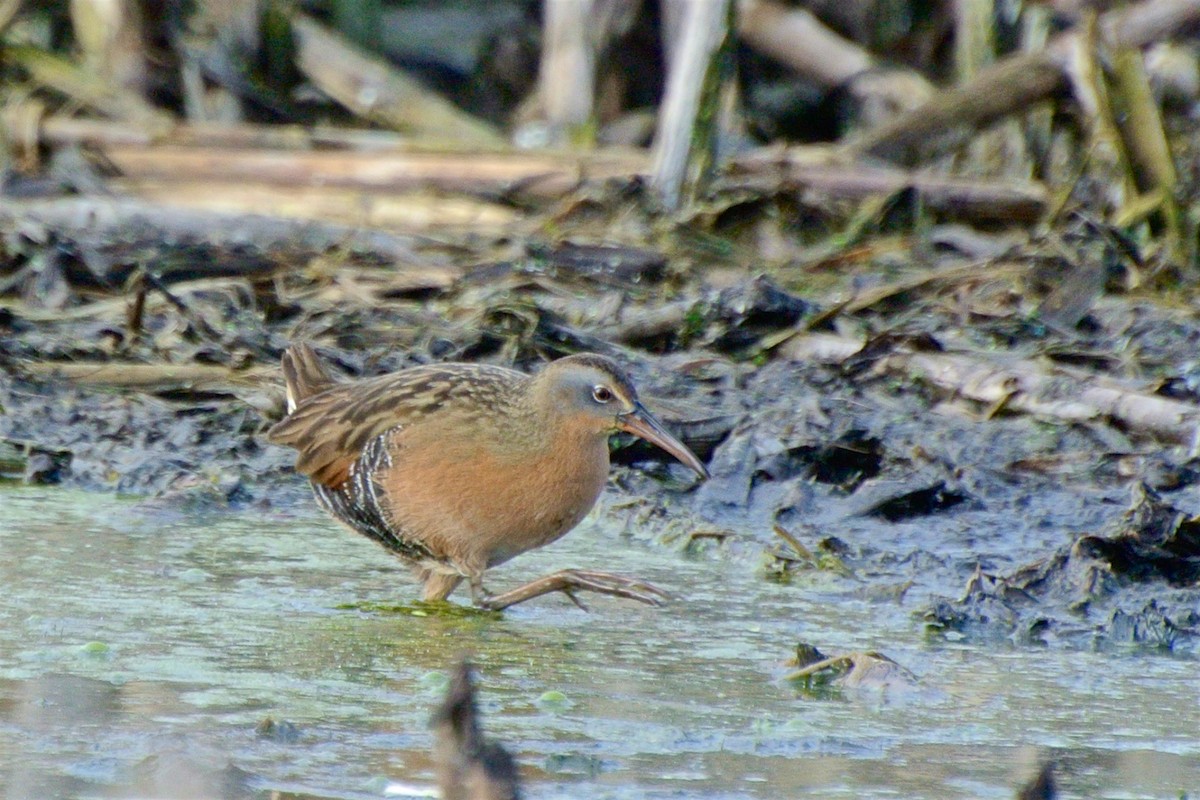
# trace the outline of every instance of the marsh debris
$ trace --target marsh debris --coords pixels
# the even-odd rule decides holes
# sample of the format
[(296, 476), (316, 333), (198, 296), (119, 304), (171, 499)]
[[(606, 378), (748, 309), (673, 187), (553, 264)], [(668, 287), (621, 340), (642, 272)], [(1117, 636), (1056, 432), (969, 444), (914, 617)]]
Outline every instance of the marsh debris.
[[(1195, 514), (1200, 396), (1196, 380), (1195, 239), (1194, 94), (1132, 55), (1192, 30), (1197, 14), (1190, 5), (1145, 3), (1103, 12), (1093, 28), (1065, 16), (1037, 52), (1004, 52), (1003, 37), (985, 37), (994, 51), (956, 76), (935, 60), (945, 42), (927, 40), (903, 62), (844, 35), (815, 75), (802, 37), (780, 42), (762, 8), (793, 22), (812, 11), (760, 3), (739, 21), (742, 106), (731, 109), (717, 177), (677, 214), (664, 213), (651, 151), (635, 136), (622, 147), (597, 146), (665, 111), (664, 19), (644, 4), (575, 42), (607, 78), (537, 71), (537, 43), (558, 55), (559, 39), (540, 35), (536, 17), (495, 3), (496, 30), (443, 38), (434, 62), (413, 58), (419, 42), (378, 42), (368, 30), (333, 32), (347, 21), (275, 8), (215, 24), (209, 4), (126, 31), (128, 51), (105, 51), (47, 4), (24, 4), (13, 19), (5, 127), (10, 157), (0, 188), (0, 441), (0, 475), (27, 480), (159, 496), (159, 506), (203, 511), (301, 495), (283, 453), (265, 445), (261, 433), (283, 411), (276, 362), (290, 340), (310, 339), (349, 376), (372, 375), (422, 363), (469, 360), (529, 369), (580, 349), (604, 352), (628, 367), (670, 429), (712, 466), (713, 479), (701, 486), (640, 443), (615, 442), (615, 490), (688, 516), (690, 529), (738, 532), (719, 552), (767, 554), (775, 578), (806, 568), (812, 559), (777, 542), (776, 524), (816, 542), (838, 541), (841, 567), (886, 595), (950, 597), (970, 579), (969, 600), (1035, 638), (1047, 629), (1038, 619), (1075, 620), (1077, 592), (1033, 592), (1020, 563), (1098, 564), (1133, 601), (1115, 621), (1134, 638), (1163, 627), (1148, 603), (1185, 633), (1191, 624), (1171, 600), (1193, 568), (1173, 550), (1190, 536), (1182, 524), (1168, 547), (1094, 536), (1121, 513), (1125, 488), (1142, 481)], [(388, 59), (420, 72), (449, 59), (458, 83), (452, 103)], [(230, 28), (238, 37), (186, 39), (170, 25), (197, 31)], [(628, 529), (651, 539), (663, 532), (649, 513)], [(589, 102), (595, 119), (570, 118), (574, 100)], [(1078, 79), (1066, 54), (1077, 54), (1091, 77)]]
[(878, 652), (857, 652), (828, 657), (809, 643), (799, 643), (794, 663), (799, 668), (787, 675), (785, 680), (800, 685), (805, 692), (813, 694), (827, 693), (831, 690), (886, 693), (894, 693), (914, 690), (918, 683), (916, 676), (887, 656)]

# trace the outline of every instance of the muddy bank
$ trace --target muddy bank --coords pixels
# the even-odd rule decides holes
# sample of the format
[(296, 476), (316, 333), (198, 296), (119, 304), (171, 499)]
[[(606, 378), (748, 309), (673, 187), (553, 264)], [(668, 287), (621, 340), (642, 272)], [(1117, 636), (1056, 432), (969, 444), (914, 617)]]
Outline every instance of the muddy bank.
[[(762, 560), (762, 578), (901, 604), (935, 634), (1091, 645), (1096, 640), (1194, 652), (1196, 596), (1185, 579), (1197, 554), (1191, 534), (1158, 533), (1170, 543), (1119, 550), (1095, 544), (1122, 535), (1151, 496), (1185, 522), (1200, 508), (1188, 431), (1196, 418), (1194, 348), (1200, 329), (1189, 313), (1131, 297), (1096, 296), (1072, 328), (1051, 323), (1046, 303), (1055, 295), (1034, 249), (990, 272), (959, 258), (928, 263), (915, 250), (886, 277), (823, 274), (811, 269), (775, 269), (771, 277), (689, 258), (687, 270), (651, 247), (527, 247), (503, 260), (478, 257), (445, 287), (400, 285), (414, 273), (351, 260), (324, 270), (280, 270), (269, 280), (201, 276), (186, 268), (109, 286), (81, 278), (84, 253), (50, 268), (54, 255), (27, 242), (6, 279), (18, 297), (0, 312), (0, 435), (6, 443), (5, 473), (12, 479), (142, 495), (164, 510), (287, 505), (308, 501), (287, 451), (266, 445), (263, 431), (283, 411), (276, 359), (289, 340), (306, 338), (347, 375), (366, 375), (436, 360), (476, 360), (534, 369), (546, 359), (581, 350), (604, 351), (626, 364), (660, 416), (709, 464), (713, 478), (702, 485), (650, 447), (616, 441), (609, 509), (634, 536), (709, 557)], [(1029, 573), (1056, 589), (1032, 592)], [(1161, 556), (1178, 563), (1169, 569), (1153, 567)]]

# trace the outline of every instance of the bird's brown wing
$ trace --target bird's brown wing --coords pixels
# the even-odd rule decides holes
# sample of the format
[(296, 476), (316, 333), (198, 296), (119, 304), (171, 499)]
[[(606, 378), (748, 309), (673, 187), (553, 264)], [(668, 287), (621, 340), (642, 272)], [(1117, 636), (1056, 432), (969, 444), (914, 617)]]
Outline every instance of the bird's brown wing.
[(351, 468), (369, 442), (392, 429), (415, 423), (466, 400), (467, 405), (486, 412), (479, 399), (505, 400), (526, 377), (519, 372), (491, 366), (455, 364), (421, 366), (382, 376), (348, 383), (340, 383), (298, 401), (291, 413), (268, 431), (268, 442), (292, 447), (299, 452), (295, 469), (316, 482), (334, 489), (342, 486), (349, 476)]

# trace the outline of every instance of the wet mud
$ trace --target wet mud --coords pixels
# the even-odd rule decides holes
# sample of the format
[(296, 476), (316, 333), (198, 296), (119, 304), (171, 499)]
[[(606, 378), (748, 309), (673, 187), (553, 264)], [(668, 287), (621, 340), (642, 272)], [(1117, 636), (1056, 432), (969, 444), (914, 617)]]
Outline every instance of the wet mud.
[[(424, 274), (345, 256), (343, 263), (240, 277), (180, 267), (160, 271), (141, 260), (83, 251), (52, 254), (23, 239), (6, 267), (10, 300), (0, 312), (0, 435), (7, 478), (140, 495), (166, 512), (308, 502), (288, 451), (266, 444), (263, 432), (283, 411), (276, 359), (292, 339), (307, 338), (340, 371), (356, 377), (438, 360), (476, 360), (534, 369), (547, 359), (582, 350), (602, 351), (627, 365), (655, 411), (708, 463), (713, 477), (703, 484), (644, 442), (614, 441), (613, 512), (637, 537), (725, 557), (761, 559), (763, 580), (830, 583), (838, 592), (889, 598), (925, 621), (930, 633), (1090, 646), (1098, 642), (1194, 653), (1197, 645), (1191, 518), (1200, 508), (1191, 442), (1181, 440), (1196, 406), (1194, 347), (1200, 328), (1191, 315), (1146, 297), (1100, 295), (1065, 329), (1044, 307), (1054, 292), (1034, 251), (993, 274), (921, 259), (916, 250), (887, 277), (842, 275), (818, 288), (812, 268), (776, 268), (771, 275), (688, 259), (688, 271), (654, 248), (531, 244), (494, 259), (482, 250), (449, 286), (415, 279), (450, 260), (443, 245), (422, 255)], [(1082, 406), (1090, 387), (1113, 384), (1166, 421)], [(1130, 543), (1130, 519), (1147, 516), (1146, 504), (1162, 504), (1176, 529), (1156, 532), (1158, 544)], [(985, 374), (946, 378), (946, 363), (961, 373), (964, 357)], [(988, 374), (1006, 388), (988, 403)], [(1045, 369), (1035, 382), (1020, 371)]]

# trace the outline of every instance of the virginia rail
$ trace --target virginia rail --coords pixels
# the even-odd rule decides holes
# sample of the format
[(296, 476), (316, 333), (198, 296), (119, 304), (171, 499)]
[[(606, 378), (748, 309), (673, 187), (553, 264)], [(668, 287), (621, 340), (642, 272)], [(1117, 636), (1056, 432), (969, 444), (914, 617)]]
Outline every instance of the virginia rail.
[(657, 605), (666, 594), (649, 583), (601, 572), (563, 569), (500, 595), (490, 595), (481, 583), (485, 571), (522, 553), (553, 542), (575, 527), (594, 505), (606, 482), (609, 468), (608, 438), (622, 430), (654, 443), (706, 478), (703, 463), (644, 408), (628, 376), (609, 358), (583, 353), (554, 361), (533, 376), (501, 367), (458, 363), (422, 366), (351, 382), (335, 381), (309, 345), (299, 342), (283, 354), (282, 365), (287, 391), (288, 416), (269, 430), (268, 440), (299, 450), (295, 469), (311, 480), (319, 504), (340, 522), (383, 545), (414, 567), (423, 585), (423, 600), (445, 600), (465, 578), (476, 606), (497, 610), (558, 590), (582, 606), (573, 592), (584, 589)]

